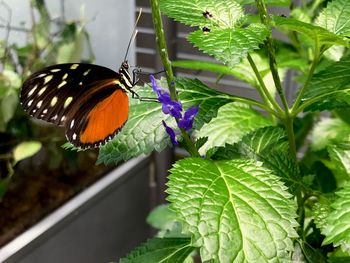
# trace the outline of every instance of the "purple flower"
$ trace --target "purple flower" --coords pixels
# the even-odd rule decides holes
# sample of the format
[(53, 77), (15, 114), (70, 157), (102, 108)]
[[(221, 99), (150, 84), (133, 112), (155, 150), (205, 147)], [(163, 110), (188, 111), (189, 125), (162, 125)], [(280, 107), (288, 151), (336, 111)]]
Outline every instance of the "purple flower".
[(169, 136), (173, 145), (178, 145), (178, 142), (176, 138), (176, 134), (174, 130), (170, 127), (168, 126), (167, 125), (163, 119), (162, 122), (162, 123), (165, 128), (165, 129)]
[(162, 103), (162, 110), (164, 114), (169, 114), (174, 117), (178, 119), (182, 117), (182, 104), (179, 102), (171, 99), (169, 93), (157, 85), (156, 81), (153, 75), (150, 75), (150, 77), (152, 85), (153, 90), (157, 93), (158, 99), (158, 101)]
[(193, 124), (194, 120), (195, 117), (198, 112), (199, 108), (199, 106), (192, 106), (185, 111), (184, 116), (184, 117), (180, 119), (178, 123), (178, 127), (181, 129), (185, 129), (187, 131), (191, 129), (192, 129)]

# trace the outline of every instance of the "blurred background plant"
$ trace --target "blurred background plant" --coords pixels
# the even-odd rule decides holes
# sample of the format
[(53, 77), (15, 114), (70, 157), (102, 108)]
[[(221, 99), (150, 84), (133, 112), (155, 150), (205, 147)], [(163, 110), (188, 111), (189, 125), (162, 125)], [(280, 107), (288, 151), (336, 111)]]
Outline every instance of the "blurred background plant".
[[(43, 0), (31, 0), (30, 8), (31, 25), (24, 25), (20, 27), (11, 27), (12, 9), (4, 2), (0, 1), (1, 9), (6, 11), (6, 17), (0, 17), (0, 27), (7, 29), (4, 37), (0, 42), (0, 56), (1, 60), (0, 77), (0, 130), (1, 134), (0, 153), (0, 199), (4, 194), (14, 172), (14, 167), (18, 162), (35, 154), (44, 146), (52, 158), (49, 167), (55, 170), (63, 160), (64, 153), (57, 146), (64, 141), (61, 132), (49, 127), (42, 128), (43, 124), (30, 120), (28, 115), (24, 113), (19, 104), (19, 93), (22, 81), (31, 73), (43, 67), (53, 64), (82, 60), (84, 45), (88, 47), (87, 61), (92, 61), (94, 57), (89, 40), (89, 36), (84, 27), (85, 23), (84, 18), (73, 21), (65, 21), (63, 5), (61, 17), (52, 19)], [(16, 31), (26, 35), (26, 44), (9, 43), (10, 34)]]

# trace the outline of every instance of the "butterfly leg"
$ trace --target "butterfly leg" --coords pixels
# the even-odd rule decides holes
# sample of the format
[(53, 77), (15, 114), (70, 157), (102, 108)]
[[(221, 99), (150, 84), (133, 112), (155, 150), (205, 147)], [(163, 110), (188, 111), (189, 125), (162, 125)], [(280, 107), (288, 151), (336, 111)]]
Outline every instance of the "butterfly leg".
[(157, 98), (142, 97), (138, 95), (135, 91), (131, 90), (130, 90), (133, 99), (138, 99), (139, 101), (152, 102), (159, 102)]

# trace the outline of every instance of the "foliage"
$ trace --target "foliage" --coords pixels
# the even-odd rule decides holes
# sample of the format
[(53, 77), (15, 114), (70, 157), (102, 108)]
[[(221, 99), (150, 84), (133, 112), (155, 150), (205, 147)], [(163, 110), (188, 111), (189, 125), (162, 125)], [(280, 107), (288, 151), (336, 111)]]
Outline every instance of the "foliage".
[[(350, 79), (349, 69), (350, 5), (347, 0), (319, 1), (304, 1), (298, 6), (289, 1), (203, 0), (188, 1), (162, 0), (151, 0), (152, 12), (161, 58), (168, 75), (157, 84), (164, 88), (168, 87), (173, 100), (178, 100), (186, 107), (199, 106), (199, 112), (195, 119), (193, 132), (182, 130), (177, 136), (180, 144), (191, 156), (178, 161), (171, 167), (167, 191), (170, 205), (160, 207), (153, 211), (148, 220), (151, 225), (160, 230), (158, 237), (144, 244), (120, 262), (140, 262), (148, 256), (158, 262), (180, 262), (177, 256), (184, 251), (181, 263), (190, 253), (190, 248), (198, 251), (203, 262), (331, 262), (345, 262), (350, 256), (349, 245), (350, 161), (350, 101), (349, 97)], [(176, 123), (161, 113), (162, 104), (132, 102), (129, 122), (119, 136), (100, 150), (100, 162), (112, 163), (156, 150), (160, 151), (170, 144), (169, 138), (161, 124), (163, 119), (174, 128)], [(195, 30), (188, 35), (188, 41), (200, 50), (216, 59), (216, 63), (204, 61), (168, 61), (159, 9), (168, 17), (190, 26)], [(224, 94), (197, 80), (185, 78), (174, 78), (171, 66), (209, 71), (220, 76), (231, 75), (249, 84), (257, 90), (260, 100), (254, 100), (232, 94)], [(298, 73), (294, 80), (299, 87), (292, 102), (288, 102), (282, 81), (285, 73), (291, 69)], [(291, 10), (289, 17), (268, 14), (266, 5), (288, 6)], [(287, 36), (281, 39), (273, 39), (271, 32), (276, 29)], [(148, 97), (152, 94), (146, 87), (138, 87), (141, 95)], [(256, 5), (260, 17), (249, 13), (251, 5)], [(165, 254), (157, 254), (160, 249)]]
[[(25, 115), (19, 104), (19, 93), (22, 82), (29, 74), (47, 65), (58, 63), (64, 63), (81, 60), (84, 46), (89, 43), (88, 35), (81, 21), (74, 21), (68, 22), (61, 19), (52, 20), (43, 0), (33, 0), (31, 3), (31, 12), (37, 14), (32, 17), (30, 28), (25, 25), (18, 27), (12, 27), (11, 20), (6, 21), (3, 17), (1, 21), (6, 23), (5, 27), (7, 31), (7, 36), (14, 31), (18, 34), (23, 34), (28, 41), (20, 45), (9, 41), (8, 37), (0, 42), (0, 56), (1, 60), (0, 75), (0, 134), (2, 138), (0, 148), (0, 199), (6, 191), (7, 186), (14, 172), (13, 168), (19, 162), (24, 159), (32, 156), (40, 150), (43, 145), (52, 155), (52, 159), (61, 160), (58, 151), (49, 149), (56, 149), (56, 144), (63, 141), (63, 138), (48, 128), (39, 128), (39, 124), (29, 120), (28, 115)], [(7, 11), (10, 20), (12, 10), (4, 2), (0, 2), (1, 10)], [(88, 59), (93, 59), (93, 55), (90, 48)]]

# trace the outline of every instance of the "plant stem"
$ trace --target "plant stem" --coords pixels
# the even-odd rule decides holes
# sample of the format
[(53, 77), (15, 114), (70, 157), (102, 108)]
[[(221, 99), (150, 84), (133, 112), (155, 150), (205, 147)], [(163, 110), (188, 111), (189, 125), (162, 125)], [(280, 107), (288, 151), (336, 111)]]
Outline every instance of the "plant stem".
[(255, 74), (260, 85), (260, 86), (257, 87), (257, 89), (260, 95), (265, 102), (267, 106), (272, 105), (277, 112), (281, 113), (283, 112), (279, 105), (277, 104), (276, 100), (272, 97), (265, 84), (260, 73), (255, 64), (249, 53), (248, 55), (248, 60)]
[[(159, 0), (150, 0), (151, 7), (152, 13), (152, 18), (155, 30), (156, 38), (157, 45), (161, 60), (163, 64), (166, 71), (166, 76), (171, 99), (178, 100), (175, 86), (174, 75), (169, 58), (165, 38), (164, 31), (159, 4)], [(200, 157), (200, 155), (197, 149), (187, 133), (184, 129), (180, 129), (183, 139), (185, 149), (193, 156)], [(177, 118), (175, 122), (178, 122)]]
[[(271, 30), (269, 30), (269, 33), (265, 42), (266, 42), (267, 50), (269, 58), (270, 69), (273, 77), (276, 88), (277, 91), (281, 99), (282, 103), (284, 106), (286, 114), (287, 116), (289, 113), (289, 109), (287, 101), (283, 91), (280, 78), (278, 72), (275, 54), (275, 50), (273, 42)], [(266, 6), (264, 0), (256, 0), (256, 2), (258, 9), (261, 21), (264, 24), (269, 28), (270, 28), (270, 18), (267, 12)]]
[[(298, 112), (298, 108), (300, 104), (302, 98), (310, 83), (311, 79), (313, 75), (317, 65), (319, 61), (320, 54), (316, 51), (315, 54), (312, 64), (308, 73), (307, 79), (300, 91), (294, 104), (292, 107), (291, 111), (291, 115), (295, 116), (299, 111)], [(315, 49), (317, 50), (318, 48), (316, 45)]]
[(159, 4), (159, 0), (150, 0), (152, 12), (152, 20), (154, 25), (157, 45), (158, 47), (158, 51), (160, 55), (160, 57), (166, 72), (168, 85), (171, 98), (177, 100), (177, 96), (175, 87), (173, 70), (172, 69), (168, 54), (165, 38), (163, 26), (160, 9)]

